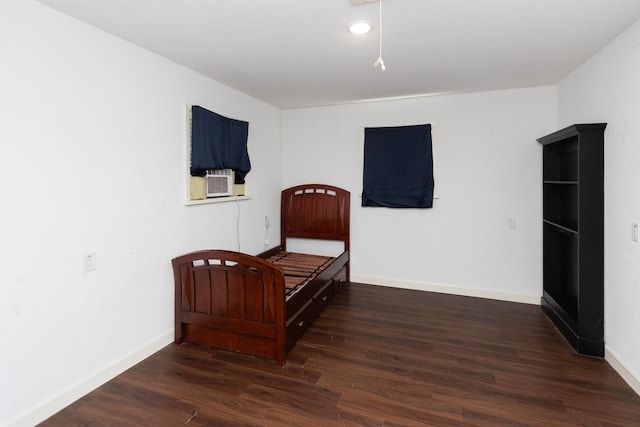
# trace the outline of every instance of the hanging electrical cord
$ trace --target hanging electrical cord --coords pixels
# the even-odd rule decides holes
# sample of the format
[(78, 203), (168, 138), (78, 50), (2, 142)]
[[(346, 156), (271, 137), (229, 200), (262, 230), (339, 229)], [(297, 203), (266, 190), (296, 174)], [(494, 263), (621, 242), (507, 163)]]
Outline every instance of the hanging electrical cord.
[(235, 196), (236, 206), (237, 210), (236, 223), (236, 229), (237, 247), (237, 251), (240, 252), (241, 251), (240, 234), (240, 205), (238, 196)]
[(385, 71), (386, 69), (384, 62), (382, 58), (382, 0), (379, 0), (379, 56), (376, 62), (374, 63), (374, 67), (376, 67), (380, 65), (382, 71)]

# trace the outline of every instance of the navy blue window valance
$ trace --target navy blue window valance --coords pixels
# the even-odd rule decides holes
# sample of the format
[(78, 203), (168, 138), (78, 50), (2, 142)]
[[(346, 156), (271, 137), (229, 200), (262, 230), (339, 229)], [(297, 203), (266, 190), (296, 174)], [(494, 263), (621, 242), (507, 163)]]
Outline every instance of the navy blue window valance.
[(227, 118), (199, 106), (192, 106), (191, 164), (191, 176), (204, 176), (207, 169), (231, 169), (235, 171), (235, 182), (243, 185), (246, 176), (251, 168), (247, 147), (248, 133), (248, 122)]
[(433, 192), (434, 188), (431, 128), (430, 124), (409, 126), (365, 128), (364, 160), (362, 206), (398, 208), (431, 208), (433, 204)]

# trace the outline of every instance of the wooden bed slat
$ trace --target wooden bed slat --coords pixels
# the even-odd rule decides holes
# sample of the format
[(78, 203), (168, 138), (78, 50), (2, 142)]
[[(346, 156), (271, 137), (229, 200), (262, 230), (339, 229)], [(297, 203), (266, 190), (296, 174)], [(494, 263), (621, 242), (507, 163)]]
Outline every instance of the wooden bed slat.
[(259, 284), (256, 276), (245, 275), (244, 292), (245, 316), (245, 320), (255, 321), (259, 322), (263, 320), (263, 288), (261, 282)]
[(211, 279), (209, 271), (203, 270), (197, 270), (193, 272), (194, 281), (193, 290), (193, 297), (194, 303), (192, 306), (195, 312), (210, 314), (211, 312)]
[(227, 302), (228, 310), (228, 315), (233, 318), (241, 319), (245, 318), (245, 299), (243, 277), (239, 272), (234, 272), (228, 271), (227, 276), (228, 298)]
[(193, 298), (193, 282), (191, 276), (191, 272), (187, 265), (180, 265), (177, 274), (179, 275), (182, 286), (176, 286), (176, 301), (182, 301), (182, 310), (189, 310), (193, 307), (194, 303)]
[(286, 298), (288, 299), (298, 291), (302, 287), (316, 278), (319, 272), (325, 269), (324, 268), (335, 260), (333, 257), (296, 253), (282, 251), (266, 259), (281, 268), (285, 274)]
[(274, 278), (270, 275), (262, 275), (261, 278), (263, 286), (263, 321), (266, 323), (275, 323), (276, 319), (276, 312), (275, 314), (276, 306), (274, 303), (276, 296)]
[(226, 283), (226, 272), (218, 269), (210, 271), (211, 283), (210, 282), (211, 290), (211, 314), (223, 316), (228, 316), (228, 307), (227, 303), (228, 299), (228, 288), (225, 286), (213, 286), (214, 283)]

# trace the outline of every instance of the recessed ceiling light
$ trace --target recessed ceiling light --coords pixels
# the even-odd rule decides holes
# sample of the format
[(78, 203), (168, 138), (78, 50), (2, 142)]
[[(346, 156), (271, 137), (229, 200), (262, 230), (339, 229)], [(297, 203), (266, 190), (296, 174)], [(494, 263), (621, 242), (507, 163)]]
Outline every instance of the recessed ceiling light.
[(370, 23), (366, 21), (354, 21), (356, 22), (352, 22), (349, 26), (349, 31), (354, 34), (359, 34), (357, 35), (368, 33), (371, 29), (372, 27)]

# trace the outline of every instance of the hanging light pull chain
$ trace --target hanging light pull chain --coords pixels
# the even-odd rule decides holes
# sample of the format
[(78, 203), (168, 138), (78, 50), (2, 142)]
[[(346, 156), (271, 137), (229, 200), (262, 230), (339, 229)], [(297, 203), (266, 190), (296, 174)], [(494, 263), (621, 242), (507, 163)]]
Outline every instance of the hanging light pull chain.
[(376, 62), (374, 63), (374, 67), (376, 67), (380, 65), (382, 71), (385, 71), (386, 69), (384, 62), (382, 58), (382, 0), (379, 0), (379, 56)]

